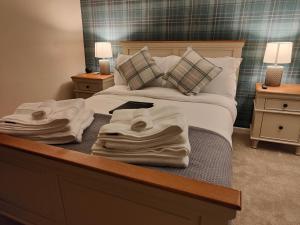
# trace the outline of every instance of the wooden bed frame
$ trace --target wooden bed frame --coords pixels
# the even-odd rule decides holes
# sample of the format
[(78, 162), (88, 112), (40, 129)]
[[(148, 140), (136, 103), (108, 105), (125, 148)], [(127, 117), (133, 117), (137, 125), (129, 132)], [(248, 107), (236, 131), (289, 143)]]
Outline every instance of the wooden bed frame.
[[(236, 211), (241, 209), (241, 191), (204, 182), (197, 181), (174, 175), (106, 159), (102, 157), (89, 155), (6, 135), (0, 133), (0, 213), (26, 224), (46, 225), (144, 225), (224, 225), (235, 218)], [(205, 56), (229, 56), (240, 57), (244, 41), (197, 41), (195, 42), (122, 42), (123, 53), (130, 54), (147, 45), (153, 55), (160, 56), (172, 54), (180, 55), (184, 52), (187, 46), (191, 46)]]

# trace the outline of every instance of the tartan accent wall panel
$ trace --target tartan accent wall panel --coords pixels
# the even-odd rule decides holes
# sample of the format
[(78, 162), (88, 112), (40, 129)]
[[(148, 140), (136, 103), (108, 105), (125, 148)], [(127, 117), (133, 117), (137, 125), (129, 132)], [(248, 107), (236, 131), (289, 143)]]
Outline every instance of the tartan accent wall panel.
[(245, 40), (246, 44), (243, 50), (243, 61), (241, 65), (236, 99), (238, 103), (238, 115), (235, 126), (249, 127), (251, 118), (255, 88), (255, 83), (264, 81), (266, 66), (263, 62), (264, 53), (267, 42), (276, 41), (289, 41), (294, 42), (292, 63), (284, 66), (283, 83), (300, 83), (300, 0), (294, 0), (178, 0), (81, 0), (85, 50), (86, 66), (91, 68), (95, 71), (98, 70), (98, 62), (94, 56), (94, 43), (98, 41), (110, 41), (113, 46), (113, 51), (115, 58), (120, 50), (119, 41), (124, 40), (221, 40)]

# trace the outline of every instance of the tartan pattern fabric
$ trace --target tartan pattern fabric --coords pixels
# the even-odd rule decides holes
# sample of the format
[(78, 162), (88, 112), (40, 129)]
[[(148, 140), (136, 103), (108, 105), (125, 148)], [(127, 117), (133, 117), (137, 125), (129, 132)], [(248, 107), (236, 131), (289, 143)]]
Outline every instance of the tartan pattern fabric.
[[(276, 41), (294, 41), (293, 55), (291, 64), (284, 65), (284, 71), (282, 82), (289, 83), (300, 83), (300, 0), (229, 0), (215, 1), (203, 0), (199, 1), (191, 0), (138, 0), (81, 0), (86, 66), (98, 71), (98, 62), (94, 55), (94, 43), (98, 41), (108, 41), (112, 42), (114, 57), (121, 51), (119, 41), (124, 40), (171, 40), (245, 40), (246, 44), (243, 50), (243, 61), (241, 65), (236, 99), (238, 103), (238, 115), (235, 126), (249, 127), (251, 119), (256, 82), (264, 82), (266, 66), (263, 62), (264, 53), (267, 42)], [(113, 67), (114, 60), (110, 60)]]
[(117, 65), (117, 69), (123, 77), (127, 82), (131, 90), (136, 90), (141, 88), (155, 79), (158, 78), (163, 75), (163, 73), (152, 58), (149, 52), (147, 47), (145, 47), (139, 51), (124, 62), (119, 65)]
[(189, 95), (198, 94), (204, 86), (216, 77), (222, 70), (222, 68), (216, 66), (196, 53), (192, 48), (188, 48), (179, 61), (174, 67), (169, 70), (164, 78), (168, 82), (169, 82), (173, 85), (184, 94)]

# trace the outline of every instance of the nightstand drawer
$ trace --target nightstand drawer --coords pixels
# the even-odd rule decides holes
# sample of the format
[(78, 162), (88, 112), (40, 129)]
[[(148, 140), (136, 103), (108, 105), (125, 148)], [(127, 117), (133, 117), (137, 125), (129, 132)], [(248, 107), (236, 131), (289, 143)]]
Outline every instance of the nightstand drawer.
[(78, 90), (87, 91), (96, 92), (101, 90), (101, 88), (99, 83), (83, 82), (77, 82), (77, 86)]
[(276, 99), (266, 99), (265, 105), (265, 109), (270, 110), (288, 111), (293, 111), (300, 112), (300, 101), (294, 100)]
[(112, 76), (111, 78), (105, 79), (103, 82), (103, 90), (104, 90), (108, 88), (113, 86), (114, 84), (114, 80)]
[(261, 128), (260, 137), (265, 138), (275, 139), (284, 141), (295, 142), (299, 142), (300, 130), (300, 116), (292, 115), (287, 115), (268, 113), (264, 113)]

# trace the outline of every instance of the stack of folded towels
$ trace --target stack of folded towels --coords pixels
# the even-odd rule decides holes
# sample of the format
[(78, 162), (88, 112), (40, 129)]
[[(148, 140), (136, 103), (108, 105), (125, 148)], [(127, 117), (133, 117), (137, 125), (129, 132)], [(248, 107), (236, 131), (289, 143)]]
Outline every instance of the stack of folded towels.
[(65, 100), (59, 101), (51, 100), (43, 102), (31, 103), (26, 103), (22, 104), (15, 110), (14, 114), (6, 116), (0, 119), (0, 132), (26, 138), (48, 144), (63, 144), (73, 142), (81, 142), (83, 132), (92, 122), (94, 118), (94, 112), (86, 107), (83, 99), (73, 99), (69, 100)]
[(92, 154), (104, 156), (108, 158), (125, 162), (139, 164), (162, 166), (183, 167), (187, 167), (189, 162), (190, 145), (188, 137), (188, 126), (183, 114), (179, 111), (177, 107), (169, 106), (164, 107), (145, 109), (127, 109), (114, 111), (110, 123), (101, 127), (96, 141), (92, 148)]

